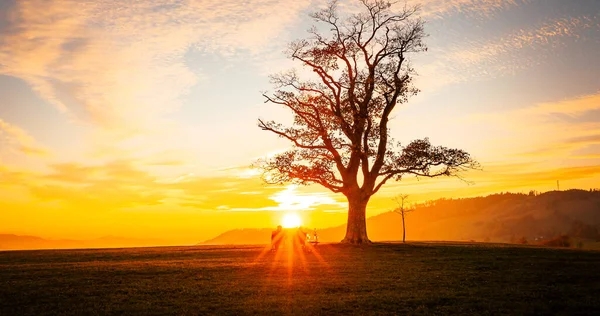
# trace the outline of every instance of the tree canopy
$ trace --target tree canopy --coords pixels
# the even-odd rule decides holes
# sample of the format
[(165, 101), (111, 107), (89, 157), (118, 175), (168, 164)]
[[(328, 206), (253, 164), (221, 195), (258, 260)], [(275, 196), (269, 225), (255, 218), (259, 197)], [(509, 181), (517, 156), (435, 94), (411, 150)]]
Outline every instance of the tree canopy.
[[(458, 175), (460, 171), (476, 167), (477, 163), (463, 150), (431, 145), (428, 138), (415, 140), (404, 146), (391, 138), (388, 125), (393, 111), (397, 106), (405, 103), (420, 91), (412, 84), (415, 73), (409, 62), (410, 55), (426, 51), (424, 23), (418, 16), (418, 7), (403, 7), (398, 10), (389, 1), (375, 0), (359, 0), (362, 9), (359, 13), (340, 15), (337, 1), (332, 1), (325, 8), (310, 15), (322, 28), (312, 27), (309, 37), (291, 43), (287, 52), (289, 58), (300, 62), (310, 75), (300, 75), (298, 71), (292, 70), (273, 75), (270, 79), (276, 90), (270, 94), (265, 94), (266, 101), (285, 107), (293, 113), (293, 123), (288, 126), (274, 121), (258, 120), (259, 127), (290, 141), (292, 145), (290, 149), (261, 161), (260, 166), (264, 169), (263, 179), (270, 183), (319, 184), (333, 192), (345, 194), (349, 202), (349, 232), (354, 222), (363, 223), (367, 202), (390, 179), (398, 180), (407, 175), (430, 177)], [(368, 242), (365, 228), (358, 227), (346, 235), (346, 241), (354, 243)]]

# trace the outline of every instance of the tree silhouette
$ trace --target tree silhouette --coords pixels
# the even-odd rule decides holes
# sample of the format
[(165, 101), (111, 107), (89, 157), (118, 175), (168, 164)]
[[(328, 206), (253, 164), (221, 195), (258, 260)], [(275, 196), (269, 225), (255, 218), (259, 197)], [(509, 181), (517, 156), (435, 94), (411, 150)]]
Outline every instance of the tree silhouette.
[(263, 170), (263, 179), (269, 183), (319, 184), (336, 193), (343, 193), (349, 202), (347, 231), (343, 242), (358, 244), (369, 243), (366, 228), (366, 208), (370, 199), (390, 179), (399, 180), (406, 175), (429, 177), (450, 176), (477, 165), (466, 151), (431, 145), (427, 138), (416, 140), (404, 146), (394, 142), (389, 133), (388, 125), (391, 114), (397, 105), (404, 103), (419, 91), (412, 83), (414, 72), (408, 61), (409, 55), (427, 50), (424, 42), (424, 22), (416, 16), (419, 7), (405, 7), (396, 12), (388, 1), (376, 0), (360, 0), (362, 12), (342, 17), (338, 13), (336, 1), (331, 1), (327, 7), (312, 14), (317, 23), (326, 25), (329, 31), (323, 32), (314, 26), (310, 31), (310, 37), (290, 43), (288, 54), (291, 59), (298, 61), (315, 76), (311, 79), (305, 80), (294, 70), (270, 76), (276, 90), (271, 94), (264, 94), (266, 101), (283, 106), (293, 112), (293, 124), (288, 127), (274, 121), (257, 120), (259, 127), (292, 142), (291, 149), (257, 162)]
[(402, 194), (395, 197), (394, 200), (396, 202), (397, 206), (393, 211), (401, 215), (402, 219), (403, 236), (402, 240), (404, 244), (406, 239), (405, 217), (406, 215), (414, 210), (413, 208), (409, 208), (405, 203), (409, 196), (410, 195)]

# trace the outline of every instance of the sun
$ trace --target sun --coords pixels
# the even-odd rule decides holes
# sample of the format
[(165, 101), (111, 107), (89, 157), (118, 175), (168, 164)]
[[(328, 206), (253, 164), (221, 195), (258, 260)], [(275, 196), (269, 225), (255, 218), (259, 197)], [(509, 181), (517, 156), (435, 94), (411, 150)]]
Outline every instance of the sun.
[(288, 213), (283, 216), (282, 221), (281, 223), (284, 228), (291, 228), (300, 227), (301, 225), (301, 219), (297, 214), (293, 213)]

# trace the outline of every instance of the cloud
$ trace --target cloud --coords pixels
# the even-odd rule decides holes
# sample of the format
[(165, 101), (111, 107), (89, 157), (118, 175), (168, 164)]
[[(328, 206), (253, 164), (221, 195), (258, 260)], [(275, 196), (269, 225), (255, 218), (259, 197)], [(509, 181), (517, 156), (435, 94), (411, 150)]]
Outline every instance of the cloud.
[(230, 55), (242, 50), (257, 53), (264, 51), (309, 2), (297, 1), (283, 4), (273, 0), (260, 0), (242, 5), (236, 1), (205, 0), (201, 1), (182, 1), (168, 0), (129, 2), (121, 1), (105, 1), (83, 2), (75, 0), (48, 1), (42, 0), (24, 0), (17, 2), (10, 15), (8, 26), (0, 35), (0, 74), (22, 78), (39, 94), (73, 119), (91, 124), (120, 137), (155, 129), (164, 121), (164, 116), (177, 110), (182, 100), (202, 75), (186, 65), (186, 54), (192, 50), (225, 55)]
[[(521, 153), (519, 156), (526, 157), (539, 158), (537, 159), (543, 158), (547, 159), (551, 158), (574, 159), (595, 159), (600, 158), (600, 152), (591, 153), (582, 154), (578, 152), (587, 148), (593, 148), (594, 145), (600, 144), (600, 138), (596, 135), (591, 135), (587, 136), (582, 136), (567, 138), (556, 138), (553, 142), (542, 144), (539, 148)], [(600, 129), (595, 132), (600, 134)]]
[[(400, 192), (414, 195), (422, 200), (441, 197), (471, 196), (509, 190), (543, 190), (554, 189), (557, 180), (571, 188), (585, 188), (600, 180), (600, 120), (586, 115), (600, 109), (600, 93), (550, 102), (543, 102), (526, 107), (469, 114), (465, 117), (456, 117), (452, 119), (454, 126), (447, 122), (447, 117), (427, 123), (426, 129), (434, 130), (436, 126), (450, 126), (443, 129), (445, 135), (455, 133), (457, 145), (467, 150), (483, 165), (483, 171), (471, 171), (462, 176), (476, 185), (467, 185), (456, 179), (449, 178), (430, 180), (424, 179), (418, 182), (408, 179), (397, 184), (391, 183), (381, 192), (382, 196), (392, 196)], [(471, 148), (464, 148), (465, 141), (481, 138), (481, 143)], [(456, 129), (465, 130), (466, 134), (456, 133)], [(565, 120), (564, 117), (575, 118)]]
[(496, 135), (486, 135), (486, 142), (491, 144), (489, 149), (496, 159), (515, 160), (522, 162), (536, 162), (540, 164), (550, 165), (559, 163), (563, 165), (567, 161), (576, 165), (582, 163), (574, 160), (594, 158), (590, 153), (583, 155), (577, 154), (577, 151), (600, 143), (600, 120), (589, 117), (582, 119), (588, 114), (600, 110), (600, 94), (594, 94), (553, 102), (546, 102), (527, 107), (501, 112), (494, 112), (470, 115), (464, 124), (479, 124), (501, 132)]
[(409, 4), (420, 4), (422, 8), (422, 14), (428, 18), (441, 18), (445, 16), (460, 14), (478, 18), (488, 18), (495, 15), (499, 12), (513, 8), (529, 1), (525, 0), (411, 0)]
[(143, 205), (148, 206), (161, 204), (163, 199), (169, 195), (169, 191), (159, 185), (154, 184), (155, 177), (136, 166), (134, 161), (112, 161), (99, 165), (84, 165), (76, 163), (63, 163), (50, 165), (51, 172), (31, 177), (24, 183), (35, 198), (41, 201), (57, 201), (66, 206), (75, 208), (81, 211), (92, 210), (112, 210)]
[(520, 122), (524, 122), (537, 123), (538, 128), (543, 130), (548, 138), (553, 137), (572, 145), (582, 144), (591, 140), (600, 132), (600, 119), (589, 115), (600, 111), (600, 94), (593, 94), (556, 102), (541, 103), (532, 107), (516, 110), (512, 116), (518, 117)]
[(586, 144), (584, 145), (592, 144), (596, 144), (600, 143), (600, 134), (594, 134), (596, 135), (581, 136), (568, 139), (566, 142), (572, 144)]
[(546, 115), (550, 116), (555, 115), (580, 116), (588, 112), (600, 110), (600, 93), (560, 101), (558, 102), (550, 102), (542, 103), (530, 108), (523, 110), (525, 113), (533, 115)]
[(3, 189), (25, 189), (30, 196), (30, 203), (57, 203), (62, 207), (80, 212), (108, 211), (157, 206), (183, 208), (198, 212), (203, 211), (214, 212), (218, 211), (233, 212), (285, 211), (336, 209), (345, 209), (345, 204), (338, 201), (330, 194), (317, 187), (301, 188), (293, 185), (285, 186), (266, 185), (258, 177), (246, 178), (224, 172), (217, 176), (203, 177), (186, 174), (173, 179), (155, 174), (151, 171), (152, 165), (142, 161), (116, 160), (98, 164), (65, 163), (51, 164), (49, 172), (41, 173), (23, 172), (0, 166), (0, 176), (3, 180)]
[[(272, 186), (267, 190), (255, 191), (240, 191), (236, 184), (236, 189), (224, 191), (212, 191), (211, 195), (210, 200), (206, 199), (203, 203), (191, 203), (183, 204), (184, 206), (199, 207), (206, 207), (206, 203), (213, 205), (219, 205), (215, 209), (220, 211), (235, 212), (278, 212), (301, 211), (311, 211), (320, 210), (329, 211), (333, 210), (336, 212), (345, 210), (347, 207), (347, 202), (340, 202), (335, 199), (327, 192), (315, 185), (310, 192), (304, 192), (298, 189), (297, 185), (288, 185), (284, 187), (278, 186)], [(255, 182), (252, 179), (244, 179), (237, 184), (250, 184)], [(216, 197), (212, 193), (217, 193)], [(222, 198), (219, 194), (223, 194)]]
[[(463, 15), (475, 18), (489, 18), (500, 12), (507, 10), (528, 2), (530, 0), (407, 0), (406, 2), (402, 1), (396, 2), (396, 8), (403, 7), (405, 3), (409, 6), (419, 5), (420, 9), (420, 15), (428, 20), (435, 19), (442, 19), (448, 16), (459, 15)], [(340, 1), (339, 6), (343, 12), (357, 13), (362, 11), (364, 6), (357, 1)]]
[(529, 168), (525, 167), (512, 170), (504, 170), (504, 166), (489, 168), (483, 172), (470, 172), (468, 178), (473, 181), (473, 185), (467, 185), (454, 179), (438, 179), (431, 181), (425, 180), (421, 182), (409, 181), (403, 181), (399, 183), (388, 185), (386, 192), (375, 196), (369, 206), (371, 210), (375, 209), (380, 211), (389, 210), (393, 204), (391, 198), (400, 193), (410, 195), (411, 202), (422, 202), (442, 198), (460, 198), (473, 197), (502, 192), (527, 192), (531, 190), (546, 191), (556, 189), (556, 181), (559, 180), (562, 189), (577, 188), (581, 189), (594, 188), (600, 177), (600, 164), (576, 167), (542, 168)]
[(554, 183), (557, 180), (562, 180), (566, 181), (573, 180), (577, 180), (585, 178), (597, 178), (600, 174), (600, 165), (593, 165), (589, 166), (569, 167), (547, 169), (543, 170), (537, 170), (532, 172), (528, 171), (523, 172), (498, 175), (489, 179), (488, 181), (499, 183), (503, 185), (511, 181), (512, 181), (520, 187), (535, 186), (542, 184)]
[(421, 78), (423, 89), (433, 90), (449, 84), (484, 80), (512, 75), (535, 66), (546, 62), (552, 54), (555, 54), (557, 49), (566, 47), (567, 39), (585, 40), (582, 35), (589, 30), (600, 31), (600, 16), (562, 17), (515, 29), (507, 33), (472, 39), (459, 39), (435, 48), (431, 52), (431, 61), (418, 67)]
[(3, 179), (0, 182), (0, 186), (6, 188), (14, 186), (21, 186), (26, 183), (26, 180), (34, 176), (34, 175), (29, 172), (20, 170), (16, 170), (0, 164), (0, 179)]
[(49, 151), (37, 143), (33, 137), (29, 135), (26, 131), (1, 119), (0, 120), (0, 144), (3, 149), (7, 149), (11, 152), (21, 153), (30, 156), (49, 156)]
[[(484, 40), (471, 43), (466, 51), (462, 49), (453, 52), (449, 58), (453, 60), (460, 60), (467, 64), (480, 66), (483, 65), (488, 67), (493, 66), (493, 69), (486, 71), (489, 73), (495, 73), (495, 70), (500, 70), (505, 69), (504, 73), (519, 69), (526, 66), (547, 55), (552, 48), (556, 48), (564, 45), (564, 38), (570, 37), (575, 38), (579, 38), (583, 30), (597, 27), (593, 22), (594, 18), (585, 16), (581, 17), (576, 17), (562, 18), (549, 21), (530, 27), (517, 30), (503, 36)], [(529, 53), (533, 52), (536, 54), (522, 54), (523, 50)], [(503, 66), (499, 64), (507, 64), (509, 65)], [(530, 56), (524, 59), (525, 55)]]
[(319, 193), (315, 192), (305, 193), (299, 191), (297, 185), (288, 185), (285, 189), (270, 196), (270, 199), (278, 203), (278, 207), (270, 210), (287, 211), (296, 211), (313, 210), (317, 207), (326, 205), (330, 207), (339, 208), (343, 209), (348, 204), (343, 202), (339, 202), (331, 197), (329, 193)]
[(18, 171), (14, 167), (0, 166), (0, 176), (3, 180), (4, 188), (8, 190), (18, 188), (25, 189), (29, 195), (29, 203), (34, 204), (56, 203), (66, 209), (80, 212), (93, 211), (109, 211), (140, 206), (162, 205), (166, 199), (176, 195), (178, 189), (166, 183), (161, 183), (158, 176), (151, 173), (146, 167), (152, 168), (154, 165), (136, 161), (126, 160), (113, 160), (101, 164), (61, 163), (48, 164), (49, 171), (45, 172)]

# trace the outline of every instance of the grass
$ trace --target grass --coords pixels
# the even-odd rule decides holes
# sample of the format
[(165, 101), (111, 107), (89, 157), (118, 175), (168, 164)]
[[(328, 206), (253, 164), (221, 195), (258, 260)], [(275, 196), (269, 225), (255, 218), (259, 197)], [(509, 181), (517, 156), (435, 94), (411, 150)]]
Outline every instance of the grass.
[(0, 252), (0, 315), (96, 315), (119, 314), (154, 315), (188, 315), (291, 314), (305, 315), (328, 314), (362, 315), (375, 314), (567, 314), (600, 314), (600, 252), (507, 245), (432, 243), (390, 244), (381, 243), (366, 247), (357, 247), (335, 244), (318, 246), (314, 253), (283, 251), (277, 253), (265, 252), (262, 246), (228, 247), (179, 247), (100, 250), (63, 250)]

